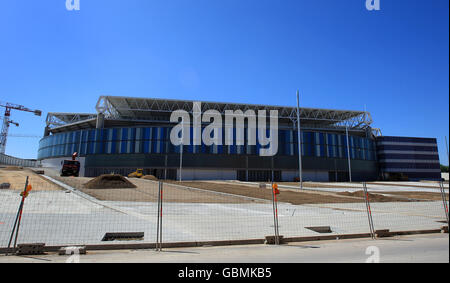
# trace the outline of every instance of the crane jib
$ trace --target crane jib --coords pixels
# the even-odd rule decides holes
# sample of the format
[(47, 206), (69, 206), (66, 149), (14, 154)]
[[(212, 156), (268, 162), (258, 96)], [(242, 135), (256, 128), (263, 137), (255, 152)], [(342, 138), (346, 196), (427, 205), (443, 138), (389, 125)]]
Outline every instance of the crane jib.
[(2, 129), (0, 135), (0, 153), (4, 154), (5, 153), (6, 145), (8, 134), (10, 124), (15, 124), (18, 128), (19, 124), (19, 123), (10, 120), (11, 112), (11, 110), (15, 110), (29, 112), (33, 113), (37, 116), (41, 116), (42, 112), (41, 110), (33, 110), (26, 107), (25, 106), (7, 102), (0, 102), (0, 107), (4, 107), (5, 108), (5, 112), (3, 118), (3, 122)]

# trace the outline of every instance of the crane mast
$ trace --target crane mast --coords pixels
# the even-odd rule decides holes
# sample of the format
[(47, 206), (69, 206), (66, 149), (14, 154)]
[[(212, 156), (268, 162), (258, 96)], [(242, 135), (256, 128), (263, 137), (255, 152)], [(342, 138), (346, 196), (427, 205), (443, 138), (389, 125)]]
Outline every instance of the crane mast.
[(5, 102), (0, 102), (0, 107), (4, 107), (5, 109), (4, 115), (3, 118), (2, 129), (0, 135), (0, 154), (5, 154), (7, 138), (10, 125), (11, 124), (15, 124), (18, 128), (19, 124), (19, 123), (15, 122), (10, 119), (11, 114), (11, 110), (15, 110), (29, 112), (33, 113), (37, 116), (41, 116), (41, 110), (33, 110), (21, 105)]

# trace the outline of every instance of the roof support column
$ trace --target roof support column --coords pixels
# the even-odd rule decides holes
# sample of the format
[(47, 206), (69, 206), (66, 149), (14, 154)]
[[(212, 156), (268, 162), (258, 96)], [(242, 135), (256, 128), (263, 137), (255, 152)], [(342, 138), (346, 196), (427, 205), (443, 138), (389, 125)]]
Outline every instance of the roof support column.
[(43, 134), (44, 137), (49, 136), (50, 132), (49, 131), (49, 126), (46, 126), (44, 130), (44, 136)]

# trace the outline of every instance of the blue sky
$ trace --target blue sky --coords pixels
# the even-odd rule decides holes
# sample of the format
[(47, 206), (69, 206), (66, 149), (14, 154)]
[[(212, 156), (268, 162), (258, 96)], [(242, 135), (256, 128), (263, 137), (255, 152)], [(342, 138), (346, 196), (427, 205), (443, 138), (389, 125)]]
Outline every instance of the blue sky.
[[(44, 111), (42, 118), (23, 112), (13, 111), (11, 118), (21, 124), (19, 128), (11, 127), (10, 134), (43, 135), (46, 112), (95, 112), (95, 103), (100, 95), (111, 95), (269, 104), (296, 106), (296, 89), (301, 90), (301, 105), (305, 107), (358, 110), (366, 109), (373, 115), (374, 127), (381, 128), (384, 135), (434, 137), (438, 139), (441, 163), (448, 164), (444, 138), (449, 135), (449, 0), (381, 0), (381, 11), (366, 11), (365, 0), (213, 0), (80, 0), (81, 11), (66, 11), (65, 0), (0, 0), (0, 100)], [(38, 138), (9, 137), (6, 154), (26, 158), (37, 158)]]

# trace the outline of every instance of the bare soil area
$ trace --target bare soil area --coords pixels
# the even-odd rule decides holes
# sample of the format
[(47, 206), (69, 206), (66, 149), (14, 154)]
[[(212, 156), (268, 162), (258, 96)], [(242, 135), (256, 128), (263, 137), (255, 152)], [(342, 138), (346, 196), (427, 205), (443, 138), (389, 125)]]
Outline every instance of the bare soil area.
[[(264, 189), (253, 186), (229, 183), (225, 182), (201, 181), (187, 181), (183, 182), (171, 181), (166, 181), (164, 186), (163, 197), (164, 201), (169, 202), (200, 203), (264, 203), (272, 201), (272, 194), (270, 186)], [(85, 184), (94, 179), (86, 177), (53, 177), (56, 179), (89, 195), (99, 200), (116, 201), (155, 202), (158, 197), (158, 183), (150, 180), (135, 178), (126, 178), (137, 188), (108, 188), (98, 189), (86, 188)], [(305, 204), (346, 203), (360, 203), (364, 202), (363, 191), (353, 193), (345, 192), (327, 192), (305, 191), (300, 192), (289, 189), (280, 188), (280, 195), (277, 196), (278, 201), (294, 204), (294, 205)], [(371, 202), (400, 202), (421, 201), (440, 200), (440, 193), (414, 192), (381, 192), (379, 193), (371, 193), (369, 197)], [(25, 170), (14, 171), (10, 171), (6, 174), (0, 169), (0, 180), (2, 180), (2, 176), (7, 175), (10, 179), (13, 174), (17, 178), (25, 180), (24, 175)], [(53, 189), (59, 189), (59, 187), (50, 183), (45, 180), (47, 190), (53, 185)], [(43, 178), (32, 172), (42, 182)]]
[[(326, 184), (318, 182), (303, 182), (303, 186), (309, 188), (348, 188), (348, 186), (335, 184), (331, 185), (332, 184)], [(283, 185), (297, 187), (299, 187), (299, 182), (280, 182), (277, 184)]]
[(84, 187), (88, 189), (101, 189), (122, 188), (136, 188), (136, 186), (129, 181), (124, 177), (122, 175), (116, 174), (105, 174), (95, 178), (84, 184)]
[[(435, 201), (442, 201), (442, 197), (440, 193), (424, 192), (383, 192), (383, 194), (394, 195), (409, 198), (418, 200)], [(445, 194), (448, 201), (449, 198), (449, 194), (448, 193)]]
[[(383, 194), (372, 193), (368, 193), (370, 202), (391, 202), (395, 201), (400, 202), (408, 202), (415, 201), (408, 198), (404, 198), (398, 197), (398, 198), (387, 196)], [(339, 195), (357, 197), (363, 199), (364, 199), (365, 195), (366, 194), (362, 191), (357, 191), (353, 192), (340, 192), (338, 193)]]
[[(150, 180), (135, 178), (127, 178), (137, 188), (114, 188), (92, 189), (86, 188), (84, 185), (94, 178), (81, 177), (77, 178), (71, 177), (54, 177), (54, 178), (99, 200), (112, 201), (123, 201), (146, 202), (156, 202), (158, 197), (158, 183)], [(166, 185), (163, 191), (163, 201), (168, 202), (199, 203), (264, 203), (265, 201), (252, 200), (238, 196), (233, 196), (202, 191)]]
[(0, 168), (0, 183), (9, 183), (12, 190), (23, 190), (24, 188), (27, 176), (29, 177), (29, 182), (32, 186), (32, 191), (48, 191), (61, 190), (61, 188), (55, 184), (47, 180), (41, 176), (37, 174), (31, 170), (18, 167), (7, 167), (5, 168)]
[[(422, 185), (406, 184), (392, 183), (374, 182), (368, 182), (367, 184), (381, 185), (384, 186), (391, 186), (408, 187), (425, 188), (429, 188), (436, 189), (438, 192), (439, 190), (439, 183), (435, 183), (437, 184), (435, 186), (431, 185)], [(447, 190), (448, 190), (448, 188), (444, 188)]]
[[(296, 205), (303, 204), (313, 204), (336, 203), (359, 203), (364, 202), (363, 195), (355, 195), (342, 193), (324, 192), (301, 192), (280, 188), (280, 193), (277, 197), (278, 201), (289, 203)], [(227, 193), (268, 200), (272, 200), (272, 193), (270, 188), (263, 189), (256, 187), (252, 187), (235, 184), (230, 184), (211, 182), (181, 182), (181, 185), (213, 191)], [(403, 198), (378, 195), (373, 195), (371, 201), (378, 202), (388, 202), (411, 201)], [(180, 184), (179, 182), (167, 182), (169, 183)]]

